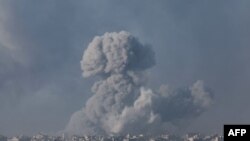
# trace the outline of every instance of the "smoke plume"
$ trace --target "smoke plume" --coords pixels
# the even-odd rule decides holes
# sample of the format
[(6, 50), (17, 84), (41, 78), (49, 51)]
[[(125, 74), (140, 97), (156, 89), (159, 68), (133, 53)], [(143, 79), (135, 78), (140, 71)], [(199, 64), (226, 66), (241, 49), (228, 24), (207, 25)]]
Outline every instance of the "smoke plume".
[(106, 33), (102, 36), (96, 36), (88, 46), (83, 55), (81, 62), (81, 69), (82, 67), (84, 77), (98, 76), (102, 79), (96, 82), (95, 82), (91, 89), (93, 95), (87, 101), (83, 109), (73, 114), (65, 130), (65, 132), (73, 134), (106, 134), (141, 133), (150, 132), (155, 129), (164, 130), (164, 125), (178, 122), (179, 120), (183, 120), (199, 116), (202, 112), (208, 108), (212, 101), (210, 93), (205, 88), (203, 82), (199, 80), (190, 87), (185, 89), (180, 89), (172, 91), (168, 91), (167, 87), (162, 86), (159, 90), (154, 90), (147, 88), (146, 84), (145, 71), (155, 64), (154, 53), (150, 46), (140, 43), (139, 40), (127, 32), (122, 31), (120, 32)]

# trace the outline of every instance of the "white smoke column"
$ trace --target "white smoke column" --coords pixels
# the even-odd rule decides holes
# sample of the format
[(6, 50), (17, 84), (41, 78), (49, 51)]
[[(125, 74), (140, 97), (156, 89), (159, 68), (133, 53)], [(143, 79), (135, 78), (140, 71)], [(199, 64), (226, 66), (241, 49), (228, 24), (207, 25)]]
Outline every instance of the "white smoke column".
[(109, 134), (138, 133), (147, 132), (154, 129), (154, 127), (158, 127), (164, 123), (170, 123), (175, 120), (198, 116), (210, 105), (211, 101), (210, 93), (204, 89), (203, 81), (197, 81), (190, 89), (184, 90), (176, 90), (175, 92), (165, 94), (154, 92), (150, 89), (146, 88), (144, 84), (145, 80), (144, 74), (145, 70), (151, 67), (155, 64), (154, 53), (149, 46), (141, 44), (138, 40), (129, 33), (124, 31), (118, 32), (106, 33), (102, 36), (98, 36), (94, 38), (85, 51), (81, 63), (84, 77), (96, 76), (96, 75), (101, 77), (100, 81), (95, 82), (91, 90), (92, 90), (93, 95), (86, 103), (85, 107), (81, 110), (73, 114), (65, 130), (68, 134)]

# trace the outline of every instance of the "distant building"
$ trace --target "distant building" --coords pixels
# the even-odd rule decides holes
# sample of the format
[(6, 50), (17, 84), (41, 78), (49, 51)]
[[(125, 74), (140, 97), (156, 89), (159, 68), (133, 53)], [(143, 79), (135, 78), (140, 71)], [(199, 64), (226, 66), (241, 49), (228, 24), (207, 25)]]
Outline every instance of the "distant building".
[(7, 141), (7, 137), (0, 135), (0, 141)]
[(19, 138), (17, 137), (10, 137), (12, 138), (8, 138), (7, 141), (19, 141)]
[(131, 134), (126, 135), (106, 136), (91, 136), (87, 135), (83, 136), (77, 136), (75, 135), (68, 138), (65, 138), (64, 135), (60, 136), (51, 136), (39, 133), (39, 134), (36, 135), (32, 137), (23, 136), (19, 136), (8, 138), (0, 135), (0, 141), (223, 141), (223, 136), (215, 135), (206, 136), (199, 134), (195, 133), (184, 135), (186, 136), (181, 136), (165, 134), (160, 135), (156, 136), (142, 135), (144, 134), (136, 135), (129, 135)]

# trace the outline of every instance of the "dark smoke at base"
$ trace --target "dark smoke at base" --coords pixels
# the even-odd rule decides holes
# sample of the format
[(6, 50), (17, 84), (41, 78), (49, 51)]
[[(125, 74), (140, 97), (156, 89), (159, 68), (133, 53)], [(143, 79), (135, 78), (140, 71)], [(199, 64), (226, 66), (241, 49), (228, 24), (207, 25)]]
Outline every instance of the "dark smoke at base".
[(154, 54), (150, 46), (144, 45), (136, 38), (129, 33), (124, 31), (120, 32), (106, 33), (102, 36), (96, 36), (85, 51), (81, 63), (84, 77), (96, 76), (100, 76), (101, 80), (97, 81), (92, 87), (93, 96), (89, 98), (85, 106), (83, 109), (73, 114), (64, 132), (71, 134), (86, 134), (90, 135), (97, 134), (120, 134), (133, 133), (133, 134), (153, 132), (160, 132), (161, 130), (165, 130), (167, 125), (175, 124), (181, 121), (199, 116), (203, 112), (208, 108), (212, 101), (211, 94), (204, 87), (203, 82), (199, 80), (190, 87), (189, 88), (171, 91), (164, 87), (155, 91), (145, 86), (145, 71), (155, 64)]

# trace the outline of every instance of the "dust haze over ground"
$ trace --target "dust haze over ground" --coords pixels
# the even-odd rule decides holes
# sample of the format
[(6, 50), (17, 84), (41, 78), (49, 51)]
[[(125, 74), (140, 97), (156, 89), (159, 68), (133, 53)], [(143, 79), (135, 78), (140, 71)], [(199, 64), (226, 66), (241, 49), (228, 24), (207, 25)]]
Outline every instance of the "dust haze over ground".
[(189, 121), (187, 119), (194, 118), (199, 115), (211, 105), (212, 101), (211, 95), (205, 88), (202, 81), (198, 81), (188, 88), (183, 90), (178, 90), (171, 92), (166, 89), (161, 91), (154, 91), (146, 86), (145, 71), (155, 64), (155, 55), (150, 46), (142, 44), (139, 40), (126, 31), (106, 33), (102, 36), (96, 36), (88, 46), (83, 55), (83, 59), (81, 61), (81, 69), (82, 67), (84, 77), (99, 76), (101, 80), (95, 82), (91, 89), (93, 94), (87, 101), (82, 110), (73, 114), (65, 130), (66, 133), (73, 134), (87, 135), (112, 134), (123, 134), (130, 133), (134, 134), (147, 133), (159, 133), (165, 131), (167, 133), (169, 124), (178, 125), (178, 120)]

